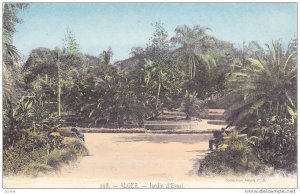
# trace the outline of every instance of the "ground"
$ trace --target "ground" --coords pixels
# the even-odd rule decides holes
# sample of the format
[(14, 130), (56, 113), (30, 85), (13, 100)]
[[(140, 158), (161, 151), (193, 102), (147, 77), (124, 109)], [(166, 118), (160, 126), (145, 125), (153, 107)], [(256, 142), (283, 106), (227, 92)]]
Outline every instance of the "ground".
[(293, 188), (297, 186), (297, 176), (282, 177), (278, 175), (273, 177), (253, 176), (242, 176), (238, 177), (230, 176), (215, 177), (197, 176), (197, 168), (198, 160), (202, 158), (208, 149), (208, 140), (212, 134), (147, 134), (149, 133), (138, 134), (86, 133), (86, 145), (90, 152), (90, 156), (83, 157), (79, 161), (64, 168), (59, 172), (33, 177), (12, 176), (3, 178), (3, 188), (113, 188), (136, 187), (140, 188), (161, 187), (194, 188), (255, 188)]

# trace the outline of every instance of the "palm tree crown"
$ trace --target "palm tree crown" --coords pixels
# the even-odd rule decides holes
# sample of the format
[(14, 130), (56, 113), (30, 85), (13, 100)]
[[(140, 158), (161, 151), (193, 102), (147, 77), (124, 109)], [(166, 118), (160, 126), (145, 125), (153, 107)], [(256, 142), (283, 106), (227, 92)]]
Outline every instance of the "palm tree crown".
[(227, 112), (229, 121), (231, 119), (235, 125), (243, 125), (247, 121), (267, 118), (267, 115), (280, 116), (286, 117), (291, 116), (295, 113), (296, 109), (297, 73), (297, 57), (289, 48), (285, 51), (283, 50), (282, 45), (279, 41), (274, 41), (271, 46), (267, 45), (268, 49), (266, 52), (262, 50), (256, 52), (255, 57), (248, 59), (249, 65), (244, 67), (228, 76), (228, 83), (232, 90), (232, 95), (235, 95), (235, 101)]

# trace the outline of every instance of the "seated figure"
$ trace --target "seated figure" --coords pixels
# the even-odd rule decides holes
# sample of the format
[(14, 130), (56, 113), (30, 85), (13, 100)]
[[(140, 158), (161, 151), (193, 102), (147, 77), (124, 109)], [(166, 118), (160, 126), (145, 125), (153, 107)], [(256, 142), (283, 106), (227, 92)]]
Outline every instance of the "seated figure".
[(75, 133), (76, 134), (78, 138), (83, 139), (81, 140), (85, 141), (84, 134), (80, 133), (77, 129), (73, 127), (72, 129), (71, 127), (71, 131)]
[(225, 136), (229, 136), (228, 135), (225, 130), (225, 128), (222, 128), (221, 131), (215, 131), (213, 134), (214, 138), (209, 140), (209, 149), (212, 150), (213, 150), (213, 145), (216, 145), (216, 150), (220, 144)]

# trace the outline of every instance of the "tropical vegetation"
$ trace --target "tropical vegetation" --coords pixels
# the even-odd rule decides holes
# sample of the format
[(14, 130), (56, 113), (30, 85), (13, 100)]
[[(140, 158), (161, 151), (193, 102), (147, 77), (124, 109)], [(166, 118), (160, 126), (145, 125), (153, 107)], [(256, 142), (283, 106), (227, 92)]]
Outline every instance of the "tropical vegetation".
[(254, 41), (240, 48), (235, 47), (232, 43), (220, 40), (208, 34), (211, 29), (198, 25), (191, 27), (185, 25), (176, 27), (174, 36), (171, 38), (160, 21), (153, 25), (154, 31), (145, 47), (133, 47), (128, 59), (113, 62), (113, 52), (111, 48), (100, 52), (99, 56), (84, 55), (80, 50), (80, 46), (71, 30), (67, 28), (62, 47), (50, 48), (34, 48), (25, 62), (21, 62), (17, 49), (13, 44), (12, 39), (16, 25), (22, 23), (16, 14), (27, 8), (29, 4), (5, 3), (3, 10), (3, 141), (4, 174), (9, 174), (41, 172), (59, 168), (60, 164), (75, 160), (79, 156), (86, 155), (87, 151), (83, 143), (77, 140), (70, 140), (48, 136), (63, 126), (75, 125), (80, 126), (111, 126), (120, 128), (128, 125), (143, 126), (145, 120), (155, 120), (167, 110), (182, 110), (186, 115), (187, 120), (192, 119), (202, 108), (217, 107), (226, 109), (226, 116), (229, 126), (235, 126), (238, 132), (248, 134), (248, 139), (241, 139), (233, 135), (227, 147), (208, 154), (201, 163), (199, 173), (249, 172), (258, 173), (269, 167), (293, 172), (296, 168), (297, 156), (297, 39), (293, 37), (287, 48), (278, 41), (273, 41), (271, 45), (262, 47)]

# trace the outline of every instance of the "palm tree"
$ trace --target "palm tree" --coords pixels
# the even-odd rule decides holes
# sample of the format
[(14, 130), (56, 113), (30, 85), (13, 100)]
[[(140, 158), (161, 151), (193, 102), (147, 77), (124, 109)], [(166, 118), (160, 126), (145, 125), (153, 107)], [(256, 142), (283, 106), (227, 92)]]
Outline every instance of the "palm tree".
[(17, 13), (21, 10), (23, 10), (30, 5), (27, 3), (5, 3), (3, 6), (3, 23), (2, 46), (3, 50), (2, 52), (3, 60), (3, 64), (2, 68), (3, 72), (3, 118), (4, 128), (3, 132), (4, 148), (8, 144), (12, 142), (12, 134), (15, 133), (15, 123), (13, 122), (14, 118), (13, 107), (14, 109), (14, 104), (18, 97), (21, 96), (21, 93), (18, 86), (20, 84), (20, 67), (16, 65), (18, 61), (19, 57), (18, 52), (16, 48), (13, 44), (13, 35), (15, 31), (15, 25), (22, 22), (17, 16)]
[(3, 13), (3, 40), (2, 44), (3, 52), (2, 54), (3, 58), (3, 83), (4, 89), (3, 93), (4, 101), (4, 105), (7, 105), (6, 101), (7, 102), (11, 100), (13, 96), (16, 96), (16, 91), (15, 93), (13, 85), (14, 80), (14, 76), (11, 76), (11, 72), (13, 71), (14, 65), (18, 60), (19, 56), (18, 52), (16, 48), (13, 44), (13, 35), (15, 31), (15, 25), (23, 22), (17, 17), (17, 13), (21, 10), (23, 10), (29, 6), (29, 4), (27, 3), (6, 3), (4, 4)]
[(180, 26), (175, 29), (175, 33), (176, 33), (175, 37), (172, 37), (171, 40), (174, 44), (179, 44), (180, 48), (176, 50), (180, 53), (178, 59), (179, 63), (186, 64), (188, 69), (189, 75), (189, 79), (192, 80), (196, 75), (196, 69), (198, 65), (203, 65), (209, 68), (216, 65), (214, 59), (206, 52), (209, 47), (211, 43), (211, 37), (206, 34), (206, 31), (211, 29), (197, 25), (191, 28), (185, 25), (184, 26)]
[(240, 126), (245, 125), (249, 126), (256, 124), (258, 119), (261, 119), (263, 125), (268, 116), (291, 117), (295, 117), (297, 97), (296, 93), (297, 85), (297, 55), (292, 52), (289, 48), (285, 51), (284, 51), (280, 42), (275, 40), (270, 47), (267, 45), (268, 49), (267, 52), (261, 50), (256, 52), (255, 57), (248, 59), (249, 65), (231, 74), (228, 78), (228, 83), (232, 90), (231, 93), (230, 98), (235, 100), (227, 112), (228, 119), (232, 124)]
[(23, 10), (29, 6), (29, 4), (27, 3), (5, 3), (3, 9), (3, 40), (2, 44), (3, 52), (2, 54), (3, 58), (3, 85), (4, 90), (3, 94), (4, 100), (4, 105), (8, 105), (6, 104), (13, 99), (11, 98), (16, 95), (15, 88), (13, 87), (14, 83), (14, 76), (11, 75), (12, 71), (13, 71), (14, 65), (18, 60), (19, 56), (18, 52), (16, 48), (13, 44), (13, 35), (15, 31), (15, 25), (23, 22), (17, 17), (17, 13), (21, 10)]
[(207, 42), (210, 38), (206, 33), (207, 30), (211, 30), (210, 29), (206, 27), (202, 27), (199, 25), (197, 25), (192, 28), (189, 27), (185, 25), (181, 26), (178, 26), (175, 30), (176, 36), (171, 38), (171, 42), (176, 43), (174, 44), (179, 44), (182, 48), (186, 50), (190, 50), (193, 52), (199, 49), (200, 48), (201, 49), (205, 46)]
[[(213, 40), (210, 36), (208, 36), (206, 32), (211, 29), (204, 27), (198, 25), (191, 28), (185, 25), (184, 26), (180, 26), (175, 29), (176, 36), (170, 39), (175, 45), (175, 47), (178, 43), (180, 47), (173, 52), (177, 54), (177, 63), (183, 66), (185, 72), (187, 72), (186, 92), (188, 96), (193, 95), (196, 99), (198, 95), (196, 91), (199, 86), (202, 87), (200, 83), (196, 78), (196, 76), (200, 76), (200, 74), (196, 72), (201, 72), (202, 70), (199, 71), (200, 67), (203, 67), (209, 70), (205, 72), (210, 72), (210, 69), (214, 66), (216, 66), (216, 62), (212, 56), (207, 53)], [(184, 100), (185, 108), (187, 116), (187, 120), (191, 118), (190, 111), (194, 105), (195, 100), (191, 101), (187, 100), (190, 98), (185, 97)], [(206, 75), (206, 79), (210, 79), (211, 76), (207, 76), (207, 73), (201, 75)], [(186, 106), (190, 106), (189, 108)]]
[(12, 42), (13, 35), (15, 31), (15, 25), (19, 23), (22, 23), (22, 20), (17, 17), (17, 13), (21, 10), (21, 11), (28, 7), (30, 5), (27, 3), (4, 3), (3, 16), (3, 59), (5, 63), (3, 64), (8, 65), (13, 65), (12, 62), (19, 58), (18, 52), (16, 48), (13, 44)]

